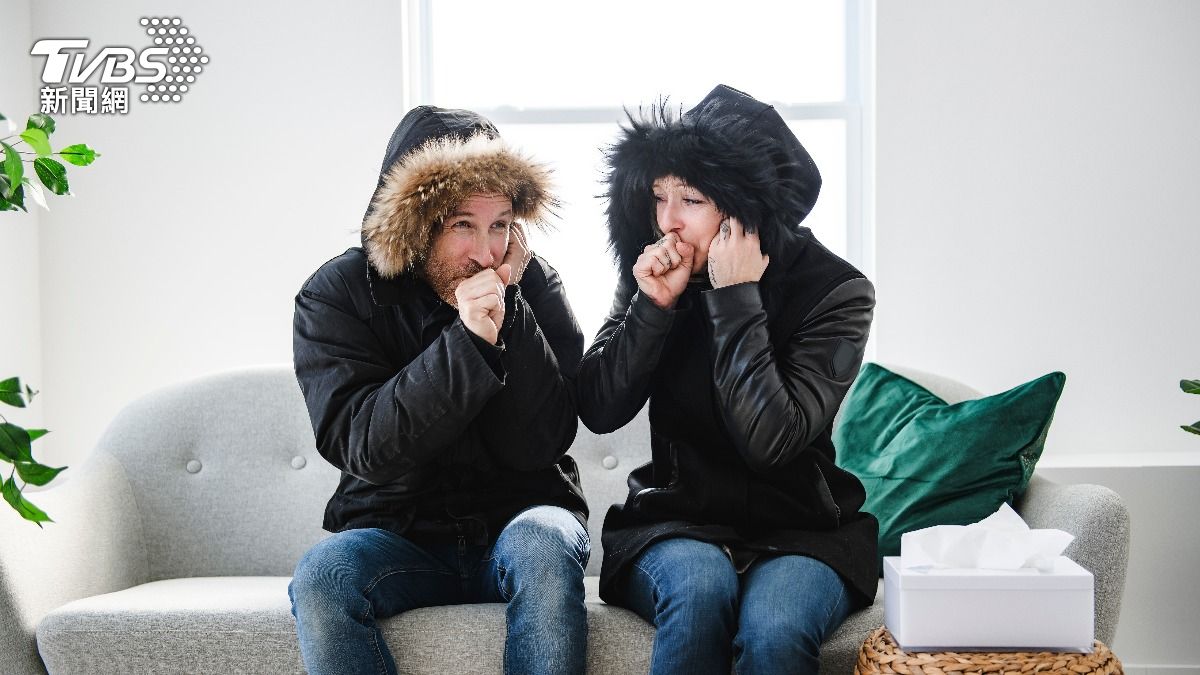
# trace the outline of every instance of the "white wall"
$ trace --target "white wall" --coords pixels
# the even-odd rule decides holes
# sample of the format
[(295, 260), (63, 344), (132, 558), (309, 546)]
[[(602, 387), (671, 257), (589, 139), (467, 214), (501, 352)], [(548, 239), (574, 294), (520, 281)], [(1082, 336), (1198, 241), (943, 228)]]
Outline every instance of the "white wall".
[(1186, 675), (1182, 671), (1166, 670), (1162, 666), (1189, 666), (1191, 675), (1200, 673), (1195, 641), (1200, 632), (1200, 586), (1195, 583), (1196, 564), (1200, 559), (1200, 520), (1194, 516), (1200, 512), (1200, 466), (1164, 466), (1160, 467), (1065, 467), (1045, 469), (1041, 472), (1053, 481), (1064, 483), (1095, 483), (1109, 487), (1121, 495), (1130, 511), (1131, 525), (1131, 543), (1127, 581), (1118, 631), (1112, 646), (1113, 652), (1128, 666), (1127, 675), (1143, 675), (1130, 669), (1140, 666), (1151, 667), (1145, 675)]
[[(5, 212), (0, 215), (0, 354), (0, 380), (15, 376), (36, 389), (43, 389), (39, 276), (39, 209), (30, 197), (26, 197), (28, 212)], [(30, 5), (28, 0), (0, 0), (0, 104), (0, 111), (23, 132), (27, 116), (36, 111), (37, 101), (31, 70), (23, 66), (28, 62), (28, 37), (30, 33)], [(43, 398), (39, 396), (30, 407), (22, 410), (0, 405), (0, 413), (10, 421), (29, 428), (43, 427)], [(49, 441), (48, 437), (34, 445), (35, 457), (42, 457), (43, 444)], [(7, 125), (0, 121), (0, 137), (7, 136)], [(26, 163), (26, 170), (32, 173), (32, 166)], [(57, 200), (49, 205), (57, 208)]]
[(87, 37), (97, 44), (145, 46), (149, 40), (138, 23), (139, 17), (180, 16), (212, 60), (182, 102), (165, 106), (132, 102), (128, 116), (63, 116), (59, 136), (86, 141), (104, 155), (92, 166), (69, 170), (77, 198), (41, 218), (41, 298), (46, 418), (55, 433), (45, 439), (47, 459), (78, 463), (122, 405), (154, 388), (211, 371), (264, 362), (291, 362), (292, 297), (319, 264), (357, 243), (357, 228), (374, 186), (385, 144), (400, 115), (399, 8), (385, 0), (344, 4), (271, 2), (110, 1), (92, 11), (66, 2), (33, 2), (32, 36)]
[(1101, 453), (1200, 452), (1200, 440), (1177, 427), (1200, 419), (1200, 399), (1179, 392), (1179, 379), (1200, 377), (1200, 320), (1195, 269), (1200, 252), (1200, 136), (1195, 127), (1200, 115), (1200, 2), (1099, 0), (983, 2), (979, 0), (879, 2), (877, 62), (877, 339), (879, 359), (953, 375), (987, 392), (1000, 391), (1055, 369), (1069, 378), (1048, 443), (1048, 453)]
[(1200, 670), (1193, 643), (1200, 632), (1200, 591), (1195, 580), (1200, 439), (1177, 428), (1200, 418), (1200, 398), (1180, 393), (1178, 379), (1200, 377), (1196, 266), (1200, 244), (1200, 136), (1195, 127), (1200, 115), (1200, 3), (1165, 0), (1130, 2), (1081, 0), (984, 2), (977, 0), (882, 1), (877, 6), (876, 282), (879, 302), (875, 329), (878, 359), (950, 375), (992, 394), (1056, 369), (1069, 376), (1043, 460), (1052, 479), (1106, 483), (1124, 496), (1133, 516), (1133, 544), (1124, 609), (1113, 650), (1127, 662), (1159, 671), (1166, 665)]

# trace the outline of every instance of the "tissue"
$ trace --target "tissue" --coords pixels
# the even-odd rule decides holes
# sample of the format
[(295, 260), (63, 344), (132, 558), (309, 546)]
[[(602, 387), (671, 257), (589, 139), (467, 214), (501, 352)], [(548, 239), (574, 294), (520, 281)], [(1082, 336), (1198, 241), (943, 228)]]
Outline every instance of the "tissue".
[(1057, 529), (1031, 529), (1008, 504), (1004, 502), (995, 513), (974, 524), (962, 526), (940, 525), (906, 533), (901, 536), (901, 568), (971, 568), (1001, 570), (1017, 570), (1029, 568), (1045, 572), (1053, 569), (1054, 561), (1073, 540), (1073, 535)]

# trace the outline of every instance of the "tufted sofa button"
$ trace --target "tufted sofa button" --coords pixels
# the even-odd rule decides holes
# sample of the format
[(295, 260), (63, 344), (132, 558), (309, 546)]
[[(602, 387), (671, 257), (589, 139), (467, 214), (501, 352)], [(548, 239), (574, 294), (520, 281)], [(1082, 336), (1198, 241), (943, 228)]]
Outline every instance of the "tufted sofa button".
[(193, 459), (188, 461), (185, 468), (190, 473), (195, 474), (202, 470), (202, 464), (199, 460)]
[(291, 461), (290, 464), (293, 469), (300, 470), (306, 466), (306, 459), (302, 456), (294, 456)]
[(603, 467), (610, 470), (615, 468), (618, 464), (617, 458), (611, 455), (604, 457), (601, 462)]

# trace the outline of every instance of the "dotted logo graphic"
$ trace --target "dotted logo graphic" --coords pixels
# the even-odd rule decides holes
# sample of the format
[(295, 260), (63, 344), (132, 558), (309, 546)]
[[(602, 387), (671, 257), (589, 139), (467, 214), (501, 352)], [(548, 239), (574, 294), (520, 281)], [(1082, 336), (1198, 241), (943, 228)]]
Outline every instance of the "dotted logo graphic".
[[(45, 58), (41, 78), (44, 85), (40, 90), (41, 112), (47, 114), (127, 114), (129, 103), (135, 97), (146, 103), (180, 103), (211, 60), (179, 17), (142, 17), (140, 23), (153, 43), (137, 50), (127, 46), (103, 46), (93, 56), (88, 53), (90, 38), (45, 38), (37, 40), (30, 49), (30, 56)], [(145, 86), (141, 93), (131, 93), (131, 85)]]
[(168, 71), (166, 76), (156, 83), (147, 85), (144, 92), (139, 97), (140, 101), (151, 103), (174, 103), (181, 102), (198, 75), (202, 73), (210, 59), (180, 18), (144, 17), (139, 20), (156, 46), (160, 46), (167, 50), (166, 66)]

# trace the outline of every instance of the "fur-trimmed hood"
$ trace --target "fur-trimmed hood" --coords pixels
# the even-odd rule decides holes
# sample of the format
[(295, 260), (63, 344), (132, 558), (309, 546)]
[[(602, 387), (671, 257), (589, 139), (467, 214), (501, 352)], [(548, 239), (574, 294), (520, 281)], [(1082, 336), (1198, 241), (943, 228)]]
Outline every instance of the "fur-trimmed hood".
[(765, 251), (774, 261), (803, 228), (799, 225), (815, 204), (822, 181), (814, 161), (775, 109), (727, 85), (719, 85), (692, 109), (677, 117), (664, 101), (629, 118), (618, 139), (607, 151), (607, 210), (610, 246), (623, 273), (628, 273), (644, 246), (656, 238), (652, 181), (666, 175), (678, 176), (710, 198), (723, 213), (733, 216), (750, 231), (758, 231)]
[(425, 260), (431, 248), (435, 227), (462, 201), (476, 193), (503, 194), (512, 198), (514, 217), (534, 226), (545, 227), (550, 212), (558, 204), (551, 193), (550, 170), (507, 146), (492, 123), (474, 112), (419, 106), (408, 113), (394, 131), (384, 159), (377, 187), (362, 225), (362, 243), (371, 264), (382, 278), (392, 278), (417, 268)]

